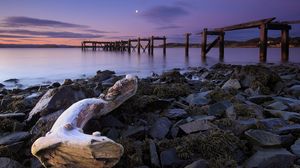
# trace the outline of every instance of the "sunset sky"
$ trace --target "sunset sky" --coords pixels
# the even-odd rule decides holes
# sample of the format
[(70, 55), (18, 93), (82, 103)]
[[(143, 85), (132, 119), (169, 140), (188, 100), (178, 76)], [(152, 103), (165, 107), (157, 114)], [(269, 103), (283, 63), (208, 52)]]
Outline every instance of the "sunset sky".
[[(277, 21), (296, 20), (300, 20), (300, 0), (1, 0), (0, 5), (0, 43), (5, 44), (62, 44), (79, 45), (81, 40), (125, 40), (136, 37), (160, 36), (164, 35), (168, 37), (168, 42), (183, 42), (183, 34), (188, 32), (195, 33), (200, 32), (204, 27), (211, 28), (216, 28), (238, 23), (272, 17), (277, 17)], [(243, 40), (258, 37), (258, 32), (256, 28), (251, 30), (238, 31), (227, 33), (225, 40)], [(300, 36), (300, 25), (294, 25), (290, 36)], [(201, 37), (193, 35), (192, 42), (199, 42)], [(280, 33), (271, 31), (271, 36), (278, 36)]]

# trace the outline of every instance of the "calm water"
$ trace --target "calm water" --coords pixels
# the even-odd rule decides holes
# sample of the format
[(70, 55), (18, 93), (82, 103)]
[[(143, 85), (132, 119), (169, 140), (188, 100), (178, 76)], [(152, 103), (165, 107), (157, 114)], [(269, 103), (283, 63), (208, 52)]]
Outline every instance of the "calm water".
[[(190, 49), (190, 57), (184, 57), (184, 48), (177, 48), (167, 49), (167, 55), (163, 57), (162, 49), (154, 49), (154, 56), (149, 56), (146, 52), (139, 55), (134, 52), (130, 55), (126, 52), (109, 52), (99, 51), (95, 52), (91, 51), (82, 52), (81, 49), (72, 48), (70, 49), (0, 49), (0, 83), (8, 79), (15, 78), (19, 79), (24, 86), (39, 84), (56, 81), (61, 81), (66, 78), (81, 78), (85, 76), (88, 77), (94, 75), (97, 70), (113, 70), (120, 74), (130, 73), (138, 75), (142, 77), (150, 75), (152, 72), (161, 73), (162, 71), (169, 70), (173, 68), (184, 68), (196, 66), (209, 66), (218, 62), (218, 49), (212, 49), (209, 54), (205, 62), (201, 60), (199, 48)], [(239, 64), (258, 63), (258, 48), (226, 48), (224, 62), (227, 63)], [(268, 58), (267, 62), (278, 63), (280, 62), (280, 49), (276, 48), (268, 49)], [(290, 48), (290, 62), (295, 62), (300, 63), (300, 48)]]

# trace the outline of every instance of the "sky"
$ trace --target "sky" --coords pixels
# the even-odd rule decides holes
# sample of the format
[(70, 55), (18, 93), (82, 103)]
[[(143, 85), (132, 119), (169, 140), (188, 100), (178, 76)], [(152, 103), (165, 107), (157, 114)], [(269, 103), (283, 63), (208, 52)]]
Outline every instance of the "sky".
[[(193, 43), (200, 42), (200, 36), (195, 34), (206, 28), (217, 28), (249, 21), (273, 17), (276, 17), (277, 21), (281, 21), (300, 20), (300, 0), (1, 0), (0, 5), (0, 43), (5, 44), (56, 44), (79, 45), (82, 40), (97, 40), (102, 41), (127, 40), (131, 38), (157, 36), (166, 36), (168, 42), (184, 42), (184, 33), (192, 33), (191, 40)], [(237, 31), (226, 33), (225, 40), (244, 40), (258, 37), (260, 31), (256, 28), (247, 30)], [(292, 25), (291, 36), (300, 36), (300, 24), (296, 25)], [(270, 36), (279, 36), (281, 32), (275, 31), (271, 31)]]

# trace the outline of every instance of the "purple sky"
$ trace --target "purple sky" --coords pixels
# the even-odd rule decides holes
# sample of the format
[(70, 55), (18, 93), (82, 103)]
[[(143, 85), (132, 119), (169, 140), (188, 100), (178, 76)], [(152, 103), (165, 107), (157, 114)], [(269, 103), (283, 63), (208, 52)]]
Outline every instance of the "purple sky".
[[(80, 44), (80, 40), (115, 40), (132, 38), (140, 36), (147, 37), (152, 35), (159, 36), (166, 35), (169, 42), (183, 42), (183, 34), (187, 32), (196, 33), (200, 31), (205, 27), (210, 28), (216, 28), (238, 23), (272, 17), (277, 17), (277, 21), (294, 20), (300, 20), (300, 0), (21, 0), (1, 0), (0, 5), (0, 43), (55, 43)], [(229, 32), (225, 37), (226, 40), (243, 40), (258, 37), (258, 33), (257, 29)], [(290, 36), (300, 36), (300, 25), (294, 25)], [(193, 35), (192, 42), (200, 42), (199, 36)], [(270, 36), (278, 36), (279, 32), (270, 31)]]

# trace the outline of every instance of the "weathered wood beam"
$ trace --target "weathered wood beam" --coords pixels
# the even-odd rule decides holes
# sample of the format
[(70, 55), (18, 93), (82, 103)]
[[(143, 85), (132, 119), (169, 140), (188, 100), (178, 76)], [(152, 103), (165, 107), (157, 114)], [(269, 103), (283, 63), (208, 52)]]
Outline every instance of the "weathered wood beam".
[(275, 23), (268, 23), (267, 25), (267, 29), (272, 30), (282, 30), (287, 29), (287, 30), (291, 29), (291, 26), (287, 24)]
[(220, 38), (220, 36), (219, 36), (207, 47), (206, 52), (207, 54), (211, 49), (212, 48), (219, 42)]
[(216, 31), (230, 31), (235, 30), (246, 29), (250, 28), (259, 27), (260, 25), (269, 23), (276, 19), (274, 16), (273, 18), (269, 18), (260, 20), (252, 21), (239, 24), (234, 25), (221, 28), (218, 28), (214, 30)]
[(284, 21), (280, 23), (287, 24), (300, 24), (300, 20), (296, 20), (294, 21)]

